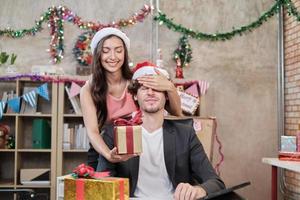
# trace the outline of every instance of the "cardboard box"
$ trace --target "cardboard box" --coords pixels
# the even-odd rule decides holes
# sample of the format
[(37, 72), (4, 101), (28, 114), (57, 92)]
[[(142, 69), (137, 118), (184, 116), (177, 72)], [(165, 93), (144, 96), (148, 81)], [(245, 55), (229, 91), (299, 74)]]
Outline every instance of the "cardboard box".
[(50, 185), (50, 169), (48, 168), (44, 168), (46, 169), (20, 169), (20, 182), (21, 184), (40, 185)]

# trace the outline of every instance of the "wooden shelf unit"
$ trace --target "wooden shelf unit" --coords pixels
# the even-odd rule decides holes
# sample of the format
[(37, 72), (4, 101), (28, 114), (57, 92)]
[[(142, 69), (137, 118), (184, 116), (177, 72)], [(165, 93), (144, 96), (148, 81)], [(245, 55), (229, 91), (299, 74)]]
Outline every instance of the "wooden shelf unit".
[[(67, 94), (65, 90), (66, 84), (70, 88), (72, 82), (65, 82), (59, 84), (58, 91), (58, 134), (57, 143), (58, 147), (57, 152), (57, 167), (56, 171), (58, 176), (66, 175), (73, 172), (71, 171), (77, 166), (82, 163), (86, 163), (87, 159), (87, 150), (83, 149), (63, 149), (64, 123), (68, 123), (72, 126), (79, 124), (83, 124), (83, 116), (80, 114), (75, 114), (70, 101)], [(64, 77), (66, 78), (74, 79), (82, 81), (86, 81), (89, 77), (81, 76), (74, 76), (68, 77)]]
[[(51, 200), (55, 200), (56, 184), (56, 164), (57, 146), (56, 142), (57, 138), (57, 93), (58, 84), (53, 82), (48, 82), (48, 89), (50, 101), (47, 101), (37, 94), (37, 113), (32, 114), (30, 113), (4, 113), (0, 122), (0, 123), (9, 125), (10, 129), (10, 134), (14, 135), (15, 139), (15, 149), (0, 149), (0, 160), (5, 162), (0, 162), (0, 188), (4, 189), (33, 188), (37, 192), (41, 192), (45, 195), (49, 195)], [(46, 120), (50, 123), (51, 129), (51, 149), (32, 149), (32, 125), (33, 119), (41, 118)], [(50, 168), (50, 186), (26, 185), (22, 185), (20, 182), (20, 169), (46, 168)], [(21, 97), (23, 94), (23, 87), (39, 87), (46, 82), (40, 81), (35, 81), (25, 78), (16, 80), (1, 81), (0, 88), (0, 96), (2, 97), (4, 91), (15, 91), (17, 97)], [(5, 194), (5, 199), (16, 199), (16, 195), (10, 194)], [(22, 98), (21, 105), (24, 100)]]

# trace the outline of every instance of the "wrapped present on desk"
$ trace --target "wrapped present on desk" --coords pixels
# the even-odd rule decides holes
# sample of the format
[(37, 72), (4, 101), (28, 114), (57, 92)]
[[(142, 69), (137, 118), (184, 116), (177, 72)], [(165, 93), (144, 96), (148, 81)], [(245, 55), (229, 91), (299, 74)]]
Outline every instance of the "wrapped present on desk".
[(296, 136), (281, 136), (281, 151), (284, 152), (296, 152), (297, 150), (297, 140)]
[(68, 176), (64, 176), (64, 193), (63, 198), (66, 200), (95, 200), (93, 199), (102, 200), (129, 200), (129, 180), (126, 178), (111, 177), (107, 177), (108, 173), (106, 172), (94, 172), (92, 168), (83, 164), (75, 169), (73, 174)]
[(280, 151), (278, 155), (279, 160), (292, 161), (300, 161), (300, 152), (282, 152)]
[(142, 129), (141, 125), (142, 123), (141, 116), (141, 112), (139, 111), (131, 120), (119, 119), (118, 119), (114, 121), (114, 143), (117, 148), (117, 153), (120, 154), (130, 154), (141, 153), (142, 151)]

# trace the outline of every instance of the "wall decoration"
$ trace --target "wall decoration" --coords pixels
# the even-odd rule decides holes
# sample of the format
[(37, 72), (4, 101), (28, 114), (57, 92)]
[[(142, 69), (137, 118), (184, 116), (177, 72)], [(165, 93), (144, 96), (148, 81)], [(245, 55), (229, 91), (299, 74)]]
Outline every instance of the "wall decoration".
[(50, 34), (51, 38), (49, 48), (49, 52), (53, 62), (58, 64), (63, 59), (64, 51), (64, 21), (70, 22), (79, 27), (80, 29), (92, 31), (97, 31), (105, 27), (112, 27), (121, 28), (130, 26), (142, 21), (150, 14), (153, 7), (148, 5), (144, 5), (142, 9), (137, 13), (126, 19), (122, 19), (105, 24), (97, 22), (89, 21), (85, 21), (71, 11), (71, 10), (64, 6), (53, 6), (49, 8), (45, 13), (41, 15), (40, 19), (35, 22), (35, 26), (31, 28), (15, 30), (8, 28), (0, 31), (0, 37), (5, 36), (13, 38), (21, 38), (28, 35), (34, 36), (38, 32), (42, 31), (42, 25), (44, 22), (48, 22), (48, 26), (50, 29)]
[[(6, 52), (1, 52), (0, 55), (0, 66), (5, 64), (8, 63), (9, 65), (13, 65), (14, 64), (17, 57), (17, 55), (13, 53), (11, 55)], [(10, 60), (9, 58), (10, 56)]]
[[(21, 96), (14, 96), (9, 99), (5, 100), (7, 101), (0, 100), (0, 119), (1, 119), (5, 110), (6, 105), (7, 105), (14, 111), (12, 112), (19, 113), (20, 111), (20, 101), (22, 97), (25, 102), (26, 102), (32, 107), (36, 107), (37, 103), (37, 100), (36, 95), (38, 94), (45, 99), (49, 101), (50, 101), (48, 89), (48, 83), (45, 83), (38, 87), (37, 87), (33, 90), (25, 93)], [(2, 96), (3, 96), (8, 92), (4, 91)]]
[(92, 64), (92, 54), (90, 48), (90, 43), (95, 32), (89, 31), (81, 34), (78, 38), (73, 49), (73, 53), (75, 57), (79, 64), (84, 66), (88, 66)]
[(287, 9), (288, 14), (296, 17), (297, 21), (300, 21), (300, 14), (291, 0), (277, 0), (274, 4), (269, 10), (264, 13), (256, 20), (247, 25), (240, 26), (239, 28), (235, 28), (231, 31), (227, 32), (206, 33), (194, 30), (192, 28), (188, 28), (181, 24), (176, 24), (173, 19), (169, 17), (163, 12), (159, 11), (157, 16), (154, 17), (154, 20), (158, 21), (159, 24), (165, 26), (169, 29), (173, 31), (178, 32), (191, 37), (198, 40), (221, 41), (229, 40), (236, 36), (240, 36), (246, 33), (248, 33), (259, 27), (270, 18), (277, 14), (281, 6)]
[(192, 57), (192, 51), (191, 46), (188, 41), (188, 37), (185, 35), (184, 35), (179, 39), (179, 43), (177, 48), (174, 52), (173, 55), (173, 59), (176, 63), (176, 78), (184, 78), (182, 69), (183, 67), (187, 67), (191, 61)]

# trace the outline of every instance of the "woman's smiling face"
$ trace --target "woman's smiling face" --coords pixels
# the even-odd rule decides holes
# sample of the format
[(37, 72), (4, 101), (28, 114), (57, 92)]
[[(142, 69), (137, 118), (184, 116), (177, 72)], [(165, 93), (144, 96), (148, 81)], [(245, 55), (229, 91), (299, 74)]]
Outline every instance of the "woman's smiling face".
[(114, 73), (120, 71), (124, 62), (125, 52), (125, 50), (123, 42), (120, 38), (116, 36), (112, 36), (104, 41), (103, 46), (101, 50), (101, 63), (105, 70), (109, 73)]

